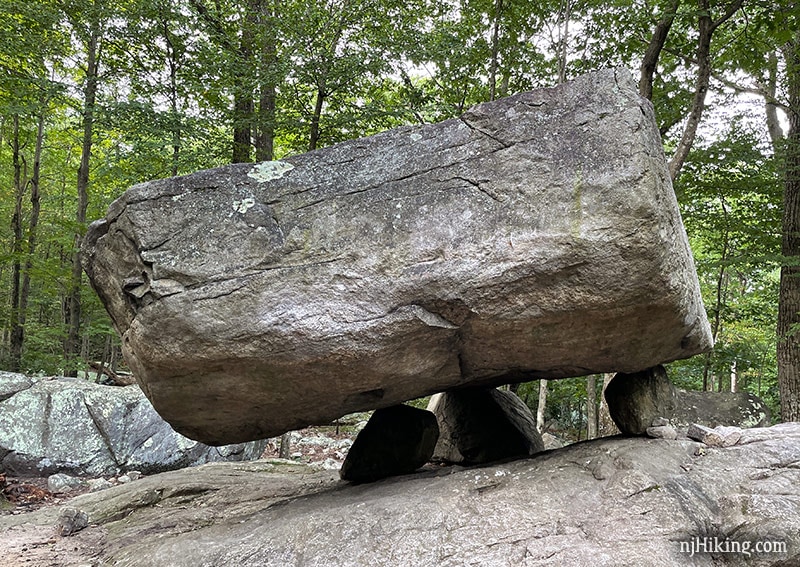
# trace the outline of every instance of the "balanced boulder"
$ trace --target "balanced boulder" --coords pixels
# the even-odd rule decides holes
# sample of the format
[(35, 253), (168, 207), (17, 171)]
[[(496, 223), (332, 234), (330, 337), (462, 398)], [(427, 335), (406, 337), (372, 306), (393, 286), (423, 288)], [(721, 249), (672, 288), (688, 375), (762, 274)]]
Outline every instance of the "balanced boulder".
[(639, 96), (630, 73), (612, 68), (554, 88), (525, 93), (476, 106), (458, 118), (439, 123), (398, 129), (273, 162), (234, 165), (134, 186), (111, 205), (105, 218), (91, 225), (83, 247), (84, 266), (123, 339), (124, 356), (156, 410), (181, 433), (207, 443), (220, 444), (274, 436), (288, 430), (470, 384), (488, 386), (536, 378), (557, 378), (615, 371), (632, 372), (708, 350), (712, 342), (689, 246), (669, 177), (652, 106)]

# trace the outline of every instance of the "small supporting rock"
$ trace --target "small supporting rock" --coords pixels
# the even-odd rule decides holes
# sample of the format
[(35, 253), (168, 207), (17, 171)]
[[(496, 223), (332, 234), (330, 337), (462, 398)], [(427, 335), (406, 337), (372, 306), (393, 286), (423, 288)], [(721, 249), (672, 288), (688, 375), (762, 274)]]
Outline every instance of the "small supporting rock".
[(673, 440), (677, 440), (677, 431), (672, 427), (668, 425), (664, 425), (662, 426), (656, 426), (647, 428), (646, 432), (649, 437), (661, 439)]
[[(610, 415), (622, 433), (630, 435), (651, 434), (649, 428), (664, 426), (685, 427), (692, 423), (712, 427), (720, 425), (746, 427), (766, 426), (769, 422), (769, 411), (765, 404), (754, 395), (744, 392), (705, 392), (680, 390), (671, 383), (663, 366), (658, 366), (644, 371), (630, 374), (618, 373), (609, 383), (605, 393)], [(656, 434), (665, 432), (658, 429)]]
[(376, 410), (364, 428), (358, 435), (349, 451), (340, 471), (341, 479), (359, 483), (370, 482), (392, 476), (412, 473), (431, 459), (439, 434), (439, 429), (436, 418), (431, 412), (406, 405), (398, 405)]
[(475, 464), (486, 463), (502, 459), (527, 456), (544, 450), (544, 444), (536, 426), (536, 420), (527, 405), (513, 393), (495, 389), (469, 388), (449, 391), (433, 398), (428, 407), (437, 417), (441, 434), (434, 455), (434, 460), (456, 463)]

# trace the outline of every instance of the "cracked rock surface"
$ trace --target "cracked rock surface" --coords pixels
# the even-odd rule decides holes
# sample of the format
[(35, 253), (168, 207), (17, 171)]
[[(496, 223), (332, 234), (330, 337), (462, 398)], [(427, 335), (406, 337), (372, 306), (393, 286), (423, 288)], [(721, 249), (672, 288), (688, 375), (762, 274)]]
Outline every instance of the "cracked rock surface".
[[(512, 566), (647, 567), (797, 566), (800, 554), (800, 424), (792, 423), (743, 431), (741, 441), (732, 447), (704, 447), (695, 441), (613, 437), (579, 443), (524, 459), (475, 467), (448, 467), (356, 486), (339, 480), (334, 471), (316, 472), (289, 462), (216, 463), (157, 475), (71, 500), (68, 507), (87, 513), (90, 526), (71, 537), (55, 541), (49, 559), (68, 546), (92, 561), (31, 563), (35, 566), (88, 564), (121, 567), (184, 567), (233, 565), (247, 567), (395, 565), (413, 567)], [(9, 540), (57, 522), (60, 511), (51, 507), (27, 515), (0, 517), (0, 555), (14, 563), (14, 550), (3, 549)], [(713, 540), (735, 542), (740, 551), (748, 541), (747, 553), (715, 553)], [(756, 545), (772, 542), (771, 553), (756, 552)]]
[(135, 470), (150, 474), (214, 461), (256, 459), (263, 453), (266, 441), (216, 447), (212, 447), (187, 438), (174, 431), (155, 411), (138, 386), (117, 387), (96, 385), (87, 381), (67, 378), (41, 379), (3, 372), (0, 376), (0, 390), (11, 394), (0, 402), (0, 469), (17, 476), (45, 476), (55, 473), (96, 476), (113, 475)]
[(84, 247), (85, 268), (122, 336), (124, 357), (158, 412), (182, 434), (216, 445), (269, 437), (353, 412), (382, 407), (465, 384), (488, 386), (528, 379), (555, 378), (616, 371), (633, 372), (708, 350), (711, 337), (686, 236), (670, 182), (652, 108), (638, 93), (628, 72), (609, 69), (554, 88), (520, 94), (472, 108), (461, 117), (437, 124), (402, 128), (274, 162), (235, 165), (133, 186), (90, 228)]

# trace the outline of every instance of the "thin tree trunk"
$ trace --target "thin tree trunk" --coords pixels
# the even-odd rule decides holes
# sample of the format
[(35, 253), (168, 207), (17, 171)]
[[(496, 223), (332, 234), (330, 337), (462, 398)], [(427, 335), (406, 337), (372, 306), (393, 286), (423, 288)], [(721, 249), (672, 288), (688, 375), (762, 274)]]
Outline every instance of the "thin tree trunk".
[(667, 12), (661, 20), (657, 23), (641, 64), (640, 69), (639, 92), (641, 96), (649, 100), (652, 99), (653, 82), (661, 52), (665, 44), (670, 30), (680, 5), (680, 0), (673, 0), (672, 4), (668, 7)]
[(289, 459), (291, 451), (291, 432), (287, 432), (282, 435), (280, 439), (279, 457), (283, 459)]
[(277, 92), (275, 69), (277, 62), (277, 47), (275, 34), (271, 33), (278, 17), (278, 8), (279, 4), (276, 0), (270, 8), (265, 0), (258, 0), (258, 6), (262, 36), (265, 42), (261, 50), (261, 56), (259, 72), (260, 92), (257, 116), (257, 127), (255, 137), (255, 147), (256, 161), (270, 161), (274, 159), (274, 145)]
[(315, 101), (315, 106), (310, 126), (309, 145), (308, 149), (311, 151), (317, 149), (318, 143), (320, 136), (320, 123), (323, 106), (326, 95), (325, 88), (325, 83), (324, 79), (318, 88)]
[(669, 168), (671, 180), (676, 181), (693, 145), (696, 135), (705, 107), (705, 101), (709, 86), (711, 74), (711, 58), (710, 54), (711, 42), (715, 30), (732, 16), (741, 6), (744, 0), (733, 0), (727, 7), (725, 15), (714, 22), (711, 15), (710, 0), (698, 0), (698, 28), (699, 32), (696, 57), (698, 67), (694, 94), (690, 112), (680, 141), (672, 158), (669, 163)]
[(537, 429), (540, 433), (544, 433), (546, 404), (548, 388), (548, 381), (543, 379), (539, 380), (539, 395), (537, 408), (536, 423)]
[(12, 252), (12, 279), (10, 325), (10, 356), (9, 367), (11, 371), (16, 372), (20, 371), (22, 346), (24, 335), (20, 305), (23, 244), (23, 211), (22, 206), (25, 189), (25, 183), (23, 177), (23, 158), (21, 152), (19, 125), (19, 116), (15, 114), (13, 118), (12, 150), (13, 182), (15, 194), (15, 206), (12, 218), (12, 231), (13, 235)]
[(44, 134), (44, 108), (38, 118), (37, 131), (35, 144), (33, 170), (29, 182), (31, 189), (30, 201), (31, 209), (28, 225), (28, 233), (26, 257), (22, 275), (22, 280), (19, 298), (18, 336), (19, 348), (17, 355), (20, 357), (15, 361), (19, 370), (25, 338), (25, 329), (27, 321), (27, 312), (30, 293), (31, 273), (33, 265), (33, 260), (36, 248), (38, 224), (40, 213), (40, 180), (41, 162)]
[(167, 62), (169, 70), (169, 82), (170, 90), (169, 95), (171, 116), (170, 123), (170, 127), (172, 131), (172, 155), (171, 174), (173, 177), (178, 176), (179, 172), (182, 131), (181, 119), (178, 106), (179, 98), (177, 78), (178, 66), (178, 58), (169, 29), (169, 22), (165, 19), (162, 23), (163, 27), (164, 38), (167, 46)]
[(241, 79), (234, 87), (233, 130), (233, 142), (232, 163), (243, 163), (251, 161), (251, 152), (255, 106), (254, 105), (253, 72), (252, 63), (254, 54), (255, 40), (254, 30), (257, 25), (257, 15), (252, 8), (252, 4), (248, 4), (248, 9), (242, 25), (242, 32), (238, 52), (239, 62), (246, 70)]
[(235, 94), (233, 117), (234, 116), (233, 144), (232, 163), (245, 163), (251, 161), (250, 153), (251, 143), (251, 128), (250, 124), (253, 112), (253, 106), (252, 93), (248, 92), (243, 88), (238, 88)]
[(572, 7), (572, 0), (561, 0), (559, 11), (559, 36), (557, 61), (558, 83), (563, 85), (567, 80), (567, 59), (568, 49), (569, 29)]
[(778, 64), (777, 55), (774, 51), (768, 54), (768, 61), (767, 70), (768, 74), (766, 84), (760, 85), (764, 94), (765, 104), (765, 109), (768, 131), (772, 145), (773, 151), (777, 151), (780, 147), (784, 137), (784, 133), (781, 126), (777, 110), (778, 108), (776, 96), (777, 96), (777, 82)]
[(68, 334), (65, 344), (66, 371), (64, 375), (76, 377), (80, 350), (82, 269), (80, 249), (82, 245), (88, 205), (89, 168), (93, 139), (94, 117), (97, 94), (99, 61), (100, 57), (100, 28), (99, 21), (95, 20), (92, 24), (87, 50), (86, 83), (84, 89), (84, 103), (82, 121), (83, 137), (80, 163), (77, 176), (78, 205), (76, 211), (76, 223), (79, 228), (75, 235), (70, 288), (68, 300)]
[(598, 435), (597, 390), (597, 375), (591, 375), (587, 377), (587, 439), (595, 439)]
[[(722, 307), (725, 301), (726, 287), (725, 283), (726, 277), (726, 267), (728, 248), (728, 233), (726, 227), (723, 242), (723, 246), (716, 284), (716, 293), (714, 309), (713, 310), (714, 316), (712, 320), (712, 337), (715, 343), (717, 339), (721, 325), (721, 317)], [(709, 388), (710, 384), (709, 379), (713, 357), (713, 350), (704, 354), (703, 383), (703, 391), (713, 390), (713, 387)], [(723, 197), (721, 201), (723, 213), (727, 222), (727, 208)]]
[(495, 3), (491, 50), (491, 56), (489, 78), (490, 93), (489, 94), (489, 100), (492, 101), (496, 99), (497, 89), (496, 87), (499, 62), (499, 33), (503, 7), (502, 0), (496, 0)]
[(788, 263), (781, 268), (777, 333), (778, 337), (777, 358), (782, 421), (800, 421), (800, 33), (797, 33), (792, 43), (785, 48), (788, 97), (789, 132), (787, 137), (782, 230), (782, 254)]

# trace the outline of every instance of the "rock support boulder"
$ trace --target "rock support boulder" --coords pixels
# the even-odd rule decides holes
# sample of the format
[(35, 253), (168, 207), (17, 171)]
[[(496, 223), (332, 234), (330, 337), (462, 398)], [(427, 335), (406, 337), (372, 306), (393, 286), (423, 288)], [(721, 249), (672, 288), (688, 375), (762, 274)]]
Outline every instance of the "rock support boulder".
[(630, 374), (620, 373), (615, 375), (606, 388), (605, 397), (611, 417), (622, 433), (632, 435), (642, 435), (646, 433), (656, 437), (661, 437), (650, 430), (652, 425), (663, 426), (667, 424), (684, 429), (693, 424), (710, 427), (733, 426), (747, 428), (768, 426), (771, 420), (769, 409), (761, 399), (749, 392), (707, 392), (682, 390), (674, 386), (662, 365), (639, 372)]
[(429, 411), (402, 404), (376, 410), (354, 441), (340, 470), (341, 479), (358, 483), (371, 482), (387, 477), (412, 473), (430, 460), (439, 436), (439, 429), (436, 417)]
[(432, 456), (435, 461), (472, 465), (532, 455), (545, 450), (543, 439), (536, 427), (536, 420), (528, 406), (514, 393), (492, 388), (465, 388), (434, 395), (430, 401), (427, 409), (434, 414), (439, 424), (440, 435)]
[(608, 69), (555, 88), (520, 94), (472, 108), (461, 117), (437, 124), (402, 128), (275, 162), (240, 164), (135, 186), (111, 205), (105, 218), (91, 225), (83, 248), (84, 266), (122, 336), (124, 357), (157, 410), (182, 434), (214, 445), (255, 439), (468, 384), (488, 386), (537, 378), (556, 378), (616, 371), (632, 372), (708, 350), (711, 337), (686, 236), (671, 185), (651, 104), (640, 98), (628, 72)]

